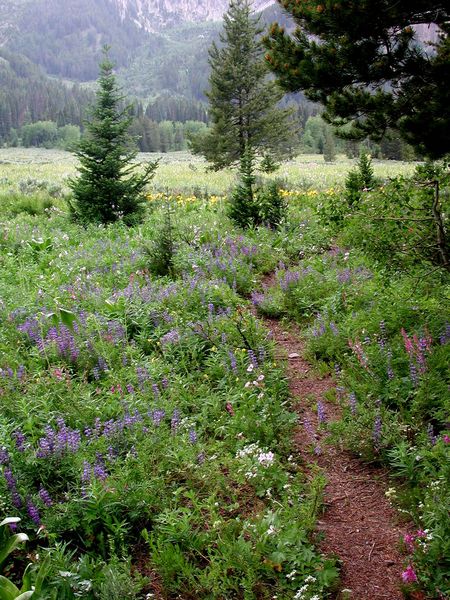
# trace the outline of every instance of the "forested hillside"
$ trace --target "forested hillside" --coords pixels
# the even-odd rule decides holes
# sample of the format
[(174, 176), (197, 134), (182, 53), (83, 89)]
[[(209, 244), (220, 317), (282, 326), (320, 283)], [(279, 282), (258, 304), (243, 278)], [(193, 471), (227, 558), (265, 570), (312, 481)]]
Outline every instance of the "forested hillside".
[(71, 124), (80, 125), (86, 108), (92, 97), (92, 93), (76, 84), (66, 85), (45, 76), (40, 69), (24, 57), (0, 48), (0, 142), (5, 141), (8, 137), (12, 128), (17, 128), (29, 122), (52, 120), (61, 125)]

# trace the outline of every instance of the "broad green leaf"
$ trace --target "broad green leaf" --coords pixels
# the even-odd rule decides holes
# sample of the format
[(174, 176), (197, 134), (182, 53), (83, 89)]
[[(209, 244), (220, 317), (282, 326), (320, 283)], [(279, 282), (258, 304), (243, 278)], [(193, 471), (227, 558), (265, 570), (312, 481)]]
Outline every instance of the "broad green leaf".
[(19, 544), (23, 543), (29, 540), (28, 536), (24, 533), (20, 533), (11, 536), (6, 542), (4, 546), (0, 550), (0, 565), (5, 561), (9, 554), (15, 550)]
[(17, 600), (27, 600), (32, 597), (33, 593), (34, 595), (34, 590), (33, 590), (22, 593), (14, 599)]
[(59, 325), (59, 319), (57, 314), (53, 312), (49, 313), (48, 313), (45, 315), (47, 319), (51, 321), (55, 326)]
[(31, 571), (32, 563), (29, 563), (26, 568), (24, 574), (22, 578), (22, 585), (20, 589), (20, 593), (22, 593), (33, 590), (33, 588), (31, 578)]
[(39, 594), (42, 590), (43, 583), (49, 572), (50, 560), (52, 556), (48, 552), (45, 558), (40, 565), (39, 570), (37, 576), (35, 580), (34, 590)]
[(16, 600), (20, 593), (19, 589), (11, 582), (4, 576), (0, 576), (0, 600)]
[(73, 324), (76, 319), (76, 315), (72, 312), (63, 308), (60, 308), (59, 310), (61, 321), (66, 326), (71, 329), (73, 328)]

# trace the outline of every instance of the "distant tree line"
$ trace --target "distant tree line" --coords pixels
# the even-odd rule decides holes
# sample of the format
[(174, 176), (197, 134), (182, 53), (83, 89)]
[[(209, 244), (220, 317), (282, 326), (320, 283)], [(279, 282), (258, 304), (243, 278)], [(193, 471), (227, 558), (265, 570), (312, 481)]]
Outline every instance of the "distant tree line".
[(87, 106), (91, 103), (93, 97), (91, 92), (78, 85), (67, 85), (45, 78), (40, 70), (27, 59), (19, 55), (11, 53), (0, 47), (0, 144), (10, 141), (12, 129), (16, 130), (27, 124), (39, 121), (53, 121), (60, 127), (67, 125), (74, 125), (81, 126)]
[(130, 127), (130, 132), (137, 140), (138, 149), (142, 152), (160, 152), (164, 153), (174, 151), (178, 151), (187, 149), (187, 141), (190, 135), (195, 134), (207, 129), (206, 124), (200, 121), (175, 122), (166, 120), (159, 123), (150, 119), (146, 115), (139, 117), (135, 117)]

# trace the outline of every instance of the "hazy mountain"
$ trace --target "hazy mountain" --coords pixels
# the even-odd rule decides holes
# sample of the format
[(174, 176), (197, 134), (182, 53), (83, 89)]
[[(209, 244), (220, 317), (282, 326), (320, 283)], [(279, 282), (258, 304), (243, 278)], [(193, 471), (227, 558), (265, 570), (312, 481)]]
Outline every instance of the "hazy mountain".
[[(184, 93), (182, 80), (196, 78), (191, 68), (217, 35), (219, 21), (228, 5), (227, 0), (0, 0), (0, 45), (24, 55), (44, 69), (47, 73), (59, 77), (79, 81), (91, 81), (96, 79), (102, 46), (107, 44), (111, 45), (113, 58), (119, 68), (131, 68), (130, 77), (126, 77), (127, 83), (132, 84), (134, 93), (148, 93), (150, 85), (156, 84), (156, 94), (163, 78), (162, 88)], [(136, 64), (142, 67), (143, 63), (154, 72), (143, 85), (139, 79)], [(260, 10), (273, 4), (272, 0), (255, 0), (254, 8)], [(194, 89), (204, 88), (204, 77), (200, 75), (201, 83), (193, 81), (194, 97), (199, 95)], [(181, 83), (177, 73), (163, 72), (166, 66), (180, 72)], [(175, 53), (179, 53), (179, 64), (174, 59)], [(173, 86), (170, 82), (173, 78), (177, 79)]]
[[(152, 32), (174, 27), (186, 22), (192, 22), (197, 24), (208, 21), (217, 21), (221, 19), (228, 6), (228, 0), (109, 0), (117, 6), (123, 20), (132, 19), (139, 27)], [(274, 0), (254, 0), (254, 10), (261, 10), (273, 4)]]

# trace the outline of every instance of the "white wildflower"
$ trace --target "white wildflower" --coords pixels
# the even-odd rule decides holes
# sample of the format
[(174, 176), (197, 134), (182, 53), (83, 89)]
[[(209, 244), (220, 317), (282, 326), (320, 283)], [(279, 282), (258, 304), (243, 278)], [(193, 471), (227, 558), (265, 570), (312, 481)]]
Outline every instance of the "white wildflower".
[(271, 452), (263, 453), (265, 452), (263, 452), (258, 455), (258, 462), (263, 466), (270, 466), (274, 461), (275, 455)]

